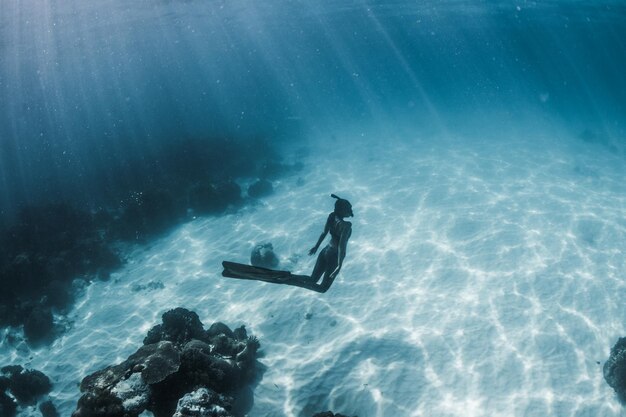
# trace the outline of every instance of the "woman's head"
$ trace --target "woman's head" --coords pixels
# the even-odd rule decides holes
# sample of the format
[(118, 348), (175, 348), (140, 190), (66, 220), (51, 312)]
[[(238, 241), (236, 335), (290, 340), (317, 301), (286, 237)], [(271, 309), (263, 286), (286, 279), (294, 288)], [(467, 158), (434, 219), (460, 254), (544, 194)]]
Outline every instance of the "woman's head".
[(340, 198), (334, 194), (331, 194), (331, 198), (332, 197), (336, 199), (334, 212), (337, 216), (342, 217), (353, 217), (352, 205), (348, 200)]

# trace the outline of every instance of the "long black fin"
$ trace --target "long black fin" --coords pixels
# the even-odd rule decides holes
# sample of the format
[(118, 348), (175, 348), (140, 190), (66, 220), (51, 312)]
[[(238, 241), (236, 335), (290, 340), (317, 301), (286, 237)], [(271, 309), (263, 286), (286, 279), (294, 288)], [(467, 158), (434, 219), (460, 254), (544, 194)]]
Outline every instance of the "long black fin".
[(291, 274), (289, 271), (284, 271), (274, 270), (243, 264), (226, 261), (222, 261), (223, 269), (222, 276), (224, 277), (248, 280), (253, 280), (277, 284), (281, 284), (300, 287), (318, 292), (322, 292), (320, 288), (316, 283), (312, 282), (309, 276)]

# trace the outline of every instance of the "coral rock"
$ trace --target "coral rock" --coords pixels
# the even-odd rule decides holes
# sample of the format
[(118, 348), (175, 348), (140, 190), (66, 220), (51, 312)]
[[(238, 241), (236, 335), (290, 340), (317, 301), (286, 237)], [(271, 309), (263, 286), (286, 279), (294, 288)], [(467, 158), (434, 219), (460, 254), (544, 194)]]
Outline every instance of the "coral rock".
[(50, 309), (38, 306), (33, 309), (24, 323), (24, 334), (27, 340), (31, 343), (35, 343), (35, 344), (43, 342), (52, 337), (54, 327), (53, 322), (53, 317)]
[(220, 395), (213, 391), (205, 388), (204, 387), (187, 394), (179, 400), (176, 411), (173, 417), (233, 417), (229, 410), (231, 409), (230, 398)]
[[(218, 322), (212, 325), (209, 331), (205, 331), (196, 313), (180, 308), (163, 313), (163, 323), (151, 329), (144, 342), (153, 342), (144, 345), (121, 364), (107, 367), (84, 378), (81, 384), (81, 391), (85, 393), (79, 401), (73, 417), (136, 417), (148, 409), (155, 417), (190, 416), (231, 416), (230, 405), (237, 402), (230, 395), (239, 398), (242, 391), (255, 375), (257, 351), (260, 345), (255, 337), (248, 337), (242, 340), (247, 334), (243, 325), (234, 333), (227, 325)], [(11, 372), (21, 372), (19, 368)]]
[(229, 338), (233, 338), (235, 337), (233, 331), (226, 325), (220, 322), (215, 322), (217, 323), (213, 323), (207, 331), (207, 335), (212, 338), (216, 336), (223, 335), (224, 335)]
[(83, 395), (78, 402), (77, 409), (72, 415), (72, 417), (125, 417), (124, 407), (121, 400), (113, 394), (107, 391), (101, 390), (96, 390)]
[(59, 415), (54, 405), (51, 401), (47, 401), (40, 404), (39, 409), (42, 415), (42, 417), (59, 417)]
[(17, 405), (14, 400), (5, 393), (0, 390), (0, 416), (5, 417), (14, 417), (17, 409)]
[(172, 343), (168, 341), (142, 346), (138, 351), (133, 354), (125, 361), (118, 365), (108, 367), (86, 377), (81, 383), (81, 391), (91, 391), (97, 389), (111, 389), (122, 380), (127, 378), (136, 370), (141, 369), (141, 374), (142, 378), (146, 384), (154, 384), (161, 381), (171, 374), (177, 371), (180, 365), (180, 355)]
[(256, 245), (252, 251), (251, 256), (251, 265), (259, 267), (272, 269), (278, 267), (279, 263), (279, 260), (273, 249), (273, 245), (269, 243), (262, 244)]
[(603, 370), (604, 377), (606, 381), (615, 391), (621, 403), (626, 403), (626, 337), (620, 338), (611, 350), (609, 359), (607, 361), (604, 365)]
[(49, 393), (52, 388), (49, 378), (41, 372), (36, 370), (25, 370), (20, 366), (8, 366), (1, 369), (7, 377), (3, 385), (8, 383), (8, 388), (20, 404), (35, 404), (38, 398), (43, 395)]
[(122, 404), (126, 413), (133, 415), (137, 415), (144, 411), (149, 404), (150, 394), (150, 388), (139, 373), (133, 373), (128, 379), (120, 381), (110, 392), (123, 401)]
[(187, 343), (193, 339), (209, 341), (197, 314), (186, 309), (180, 307), (167, 312), (162, 315), (163, 324), (158, 325), (152, 328), (144, 340), (144, 344), (150, 344), (165, 340), (173, 342), (178, 347), (182, 347)]

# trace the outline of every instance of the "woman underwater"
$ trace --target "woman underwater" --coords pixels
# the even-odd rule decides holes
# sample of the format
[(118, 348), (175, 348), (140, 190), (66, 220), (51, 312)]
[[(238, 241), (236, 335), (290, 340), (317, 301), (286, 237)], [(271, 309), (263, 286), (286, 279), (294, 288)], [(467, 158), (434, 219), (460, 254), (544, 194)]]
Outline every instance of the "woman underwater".
[[(342, 199), (331, 193), (331, 197), (336, 199), (334, 211), (329, 214), (323, 231), (314, 247), (309, 251), (309, 255), (314, 255), (329, 232), (331, 236), (331, 241), (319, 254), (311, 276), (295, 275), (288, 271), (278, 271), (270, 269), (226, 261), (221, 262), (224, 268), (221, 276), (241, 279), (256, 280), (280, 284), (292, 285), (323, 293), (329, 289), (341, 269), (346, 254), (347, 244), (352, 232), (352, 224), (344, 219), (353, 216), (352, 206), (348, 200)], [(316, 283), (323, 276), (321, 284)]]
[(331, 240), (327, 246), (320, 252), (311, 276), (311, 282), (316, 283), (323, 276), (322, 283), (311, 288), (316, 291), (324, 293), (329, 289), (341, 269), (346, 254), (347, 244), (352, 232), (352, 224), (344, 219), (347, 217), (353, 217), (352, 205), (348, 200), (340, 198), (334, 194), (330, 196), (336, 199), (334, 211), (329, 214), (323, 231), (314, 247), (310, 249), (309, 255), (315, 254), (328, 233), (331, 235)]

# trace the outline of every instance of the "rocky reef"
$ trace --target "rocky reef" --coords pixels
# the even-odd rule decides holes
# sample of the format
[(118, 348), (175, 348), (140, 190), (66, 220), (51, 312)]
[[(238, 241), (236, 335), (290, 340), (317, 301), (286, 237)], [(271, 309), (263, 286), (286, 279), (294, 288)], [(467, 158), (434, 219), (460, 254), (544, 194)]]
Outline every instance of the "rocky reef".
[(610, 386), (614, 389), (619, 400), (622, 404), (626, 404), (626, 336), (618, 340), (611, 350), (609, 358), (604, 365), (603, 370), (604, 377), (609, 386)]
[(83, 394), (72, 417), (136, 417), (147, 409), (156, 417), (210, 416), (223, 417), (243, 415), (246, 389), (257, 374), (256, 356), (260, 345), (256, 338), (248, 336), (244, 326), (233, 330), (218, 321), (205, 330), (196, 313), (182, 308), (177, 308), (163, 314), (162, 323), (152, 328), (145, 338), (142, 346), (124, 362), (104, 368), (84, 378), (79, 386)]
[(0, 255), (0, 326), (24, 326), (24, 335), (30, 343), (36, 344), (48, 341), (54, 337), (53, 311), (62, 312), (73, 302), (75, 279), (86, 281), (96, 278), (108, 279), (110, 273), (122, 265), (122, 260), (107, 241), (94, 217), (67, 204), (60, 203), (31, 207), (26, 207), (21, 210), (14, 225), (0, 238), (0, 246), (4, 248)]
[[(236, 181), (242, 178), (274, 177), (297, 170), (302, 166), (284, 164), (267, 140), (201, 139), (173, 140), (154, 153), (153, 157), (116, 161), (121, 165), (94, 178), (95, 184), (86, 192), (59, 193), (61, 197), (26, 203), (16, 209), (11, 221), (0, 218), (0, 327), (23, 328), (26, 341), (33, 346), (53, 341), (62, 329), (55, 317), (62, 317), (73, 304), (78, 290), (95, 279), (106, 279), (124, 263), (120, 249), (132, 244), (142, 244), (166, 232), (181, 222), (201, 215), (218, 215), (244, 205), (243, 191)], [(271, 192), (271, 182), (264, 180), (255, 182), (252, 193), (258, 198)]]
[[(28, 370), (19, 365), (4, 366), (0, 370), (0, 416), (5, 417), (14, 417), (19, 406), (23, 407), (36, 405), (40, 399), (51, 391), (52, 385), (48, 377), (38, 370)], [(50, 400), (39, 403), (39, 409), (44, 417), (57, 417), (58, 413)]]

